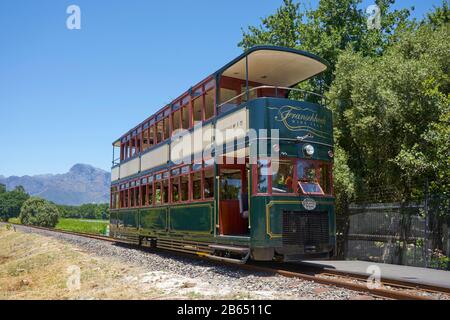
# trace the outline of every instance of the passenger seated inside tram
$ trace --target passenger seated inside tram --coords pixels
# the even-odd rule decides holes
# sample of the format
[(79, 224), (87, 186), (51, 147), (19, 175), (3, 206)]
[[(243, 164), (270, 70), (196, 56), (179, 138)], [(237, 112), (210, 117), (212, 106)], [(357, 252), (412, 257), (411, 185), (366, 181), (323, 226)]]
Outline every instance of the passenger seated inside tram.
[(273, 179), (272, 192), (277, 193), (293, 193), (293, 172), (294, 167), (291, 162), (285, 161), (287, 162), (278, 162), (278, 170), (273, 175)]
[(322, 188), (319, 183), (317, 176), (317, 169), (314, 163), (303, 161), (298, 161), (297, 166), (298, 180), (298, 192), (303, 194), (324, 195)]

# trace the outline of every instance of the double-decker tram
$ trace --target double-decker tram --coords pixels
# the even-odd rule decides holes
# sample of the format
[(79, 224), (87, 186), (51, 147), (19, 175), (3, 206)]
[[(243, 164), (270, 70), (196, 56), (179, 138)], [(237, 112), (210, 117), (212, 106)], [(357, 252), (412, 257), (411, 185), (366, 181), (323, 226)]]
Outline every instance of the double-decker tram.
[(298, 89), (298, 84), (322, 73), (327, 69), (327, 62), (310, 53), (281, 47), (261, 46), (250, 49), (184, 93), (113, 143), (110, 236), (130, 243), (191, 253), (228, 262), (244, 263), (249, 259), (263, 261), (292, 261), (310, 258), (327, 258), (334, 254), (335, 243), (335, 220), (332, 175), (333, 149), (332, 114), (324, 105), (320, 95)]

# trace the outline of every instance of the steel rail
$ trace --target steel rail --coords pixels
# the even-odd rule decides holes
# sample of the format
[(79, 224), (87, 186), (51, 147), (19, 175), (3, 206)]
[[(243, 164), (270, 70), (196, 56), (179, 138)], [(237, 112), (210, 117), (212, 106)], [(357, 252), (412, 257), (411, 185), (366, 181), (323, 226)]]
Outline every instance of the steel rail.
[[(286, 268), (280, 268), (280, 266), (264, 266), (255, 262), (247, 264), (238, 264), (226, 262), (220, 262), (212, 260), (202, 255), (198, 255), (171, 250), (171, 253), (197, 259), (206, 260), (212, 263), (223, 264), (250, 271), (265, 273), (276, 274), (291, 278), (296, 278), (325, 285), (343, 288), (371, 295), (377, 297), (399, 300), (433, 300), (433, 298), (428, 296), (423, 296), (399, 290), (413, 290), (437, 294), (450, 294), (450, 289), (446, 288), (422, 284), (399, 280), (387, 279), (380, 279), (380, 287), (376, 287), (370, 288), (366, 283), (362, 284), (367, 278), (360, 274), (334, 270), (322, 269), (308, 265), (309, 270), (315, 269), (315, 272), (307, 272)], [(130, 245), (130, 242), (105, 236), (90, 234), (91, 233), (76, 232), (49, 228), (11, 223), (2, 223), (4, 224), (41, 230), (89, 238), (97, 240)], [(169, 252), (168, 250), (153, 248), (152, 251)], [(385, 288), (386, 286), (396, 288), (396, 289)], [(300, 264), (295, 266), (300, 269)], [(131, 245), (138, 247), (135, 243)]]

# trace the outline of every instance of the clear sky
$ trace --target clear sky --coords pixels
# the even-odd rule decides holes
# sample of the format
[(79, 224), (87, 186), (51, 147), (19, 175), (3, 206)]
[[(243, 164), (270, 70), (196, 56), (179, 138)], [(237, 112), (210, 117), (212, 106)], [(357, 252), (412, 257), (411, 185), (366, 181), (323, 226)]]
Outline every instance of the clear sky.
[[(66, 172), (74, 163), (87, 163), (109, 171), (112, 155), (111, 142), (187, 89), (241, 53), (237, 45), (241, 38), (241, 28), (260, 23), (260, 18), (275, 12), (282, 0), (195, 0), (191, 1), (107, 0), (27, 0), (1, 0), (0, 8), (0, 176)], [(415, 6), (414, 16), (420, 18), (435, 5), (439, 5), (441, 0), (397, 1), (396, 7)], [(81, 30), (66, 29), (67, 7), (76, 3), (81, 9)], [(363, 1), (365, 7), (374, 1)]]

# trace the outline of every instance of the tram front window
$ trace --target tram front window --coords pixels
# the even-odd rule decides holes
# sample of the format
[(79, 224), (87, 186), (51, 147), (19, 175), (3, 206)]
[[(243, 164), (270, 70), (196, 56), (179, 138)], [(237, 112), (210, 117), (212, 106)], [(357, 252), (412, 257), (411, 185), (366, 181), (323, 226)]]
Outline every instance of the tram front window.
[(330, 168), (329, 164), (321, 164), (314, 162), (299, 160), (297, 163), (298, 187), (298, 192), (305, 194), (309, 194), (324, 195), (325, 193), (329, 194), (331, 193), (330, 172)]
[(273, 162), (272, 165), (272, 193), (293, 193), (294, 164), (290, 161), (281, 161), (277, 163)]

